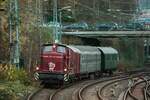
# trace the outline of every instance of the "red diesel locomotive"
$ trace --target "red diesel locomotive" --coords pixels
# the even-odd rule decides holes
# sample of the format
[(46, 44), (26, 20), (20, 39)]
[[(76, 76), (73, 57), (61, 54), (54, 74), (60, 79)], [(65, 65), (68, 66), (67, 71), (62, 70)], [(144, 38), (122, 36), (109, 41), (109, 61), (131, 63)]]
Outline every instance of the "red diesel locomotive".
[(68, 80), (80, 79), (84, 77), (88, 77), (93, 78), (97, 75), (98, 76), (104, 72), (111, 72), (116, 69), (118, 61), (118, 51), (110, 47), (106, 47), (86, 46), (76, 46), (72, 45), (54, 44), (45, 44), (44, 46), (43, 44), (41, 55), (41, 62), (39, 66), (37, 68), (36, 66), (35, 78), (44, 82), (55, 83), (62, 83), (70, 81)]

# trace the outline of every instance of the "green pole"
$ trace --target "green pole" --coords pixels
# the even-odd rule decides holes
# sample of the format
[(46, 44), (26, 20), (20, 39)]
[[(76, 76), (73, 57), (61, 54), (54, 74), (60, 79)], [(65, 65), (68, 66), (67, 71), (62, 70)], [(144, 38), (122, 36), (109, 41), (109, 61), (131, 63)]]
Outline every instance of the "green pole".
[(18, 9), (19, 11), (18, 7), (19, 9), (18, 4), (18, 0), (13, 1), (15, 2), (15, 13), (16, 27), (16, 45), (15, 54), (15, 58), (16, 62), (15, 60), (16, 66), (19, 70), (20, 56), (19, 43), (19, 13)]
[(57, 0), (53, 0), (53, 21), (54, 25), (53, 32), (53, 40), (56, 44), (57, 43), (59, 42), (59, 38), (58, 34), (59, 36), (58, 31), (58, 24), (57, 26), (58, 22), (58, 20), (57, 16), (58, 18), (57, 14), (58, 16), (57, 11)]

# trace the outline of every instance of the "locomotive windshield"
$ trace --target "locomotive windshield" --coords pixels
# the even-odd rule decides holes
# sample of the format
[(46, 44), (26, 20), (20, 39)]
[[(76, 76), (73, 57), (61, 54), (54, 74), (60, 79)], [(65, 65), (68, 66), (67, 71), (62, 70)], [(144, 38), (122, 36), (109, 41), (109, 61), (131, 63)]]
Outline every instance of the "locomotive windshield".
[[(51, 45), (45, 45), (47, 46), (43, 46), (43, 53), (49, 52), (53, 51), (53, 46)], [(66, 50), (64, 46), (57, 46), (56, 48), (56, 52), (62, 53), (66, 53)]]
[(58, 46), (57, 48), (57, 52), (63, 53), (67, 52), (66, 51), (65, 47), (61, 46)]
[(52, 46), (44, 46), (43, 48), (43, 52), (48, 52), (52, 51)]

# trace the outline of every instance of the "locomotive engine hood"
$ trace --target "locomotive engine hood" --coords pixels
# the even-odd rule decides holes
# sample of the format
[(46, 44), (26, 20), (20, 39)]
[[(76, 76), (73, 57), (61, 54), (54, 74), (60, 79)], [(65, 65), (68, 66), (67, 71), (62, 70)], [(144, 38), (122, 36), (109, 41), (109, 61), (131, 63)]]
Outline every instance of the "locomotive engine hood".
[(53, 45), (44, 45), (42, 50), (41, 57), (41, 64), (40, 68), (42, 71), (57, 72), (64, 73), (62, 72), (67, 70), (63, 67), (67, 66), (65, 64), (66, 52), (66, 48), (63, 46), (59, 46), (55, 44)]

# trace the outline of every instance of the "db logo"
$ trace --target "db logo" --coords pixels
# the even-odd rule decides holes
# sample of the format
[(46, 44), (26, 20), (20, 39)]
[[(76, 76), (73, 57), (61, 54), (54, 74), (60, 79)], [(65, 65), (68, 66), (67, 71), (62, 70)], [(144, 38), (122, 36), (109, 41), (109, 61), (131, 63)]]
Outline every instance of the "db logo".
[(49, 69), (49, 71), (53, 71), (55, 67), (55, 63), (50, 62), (48, 63)]

